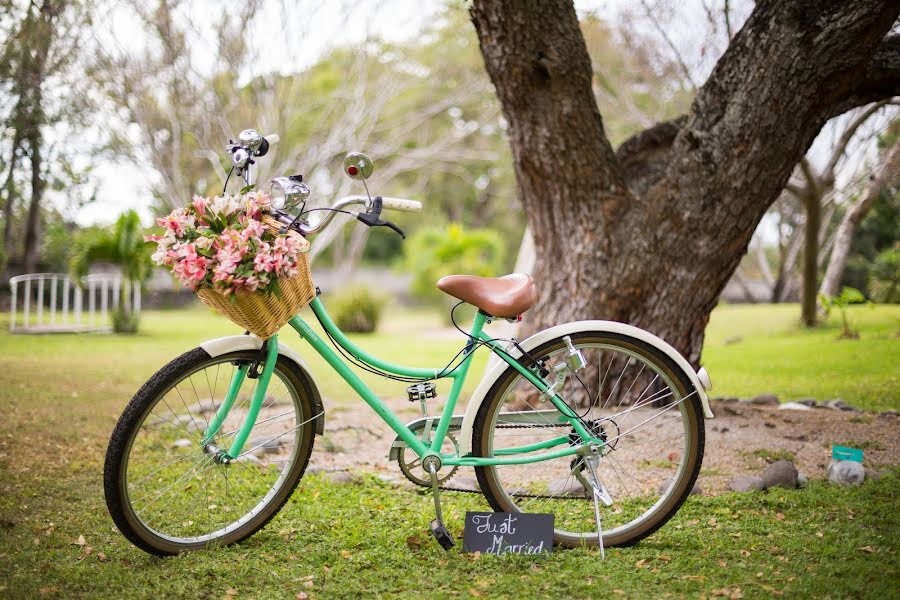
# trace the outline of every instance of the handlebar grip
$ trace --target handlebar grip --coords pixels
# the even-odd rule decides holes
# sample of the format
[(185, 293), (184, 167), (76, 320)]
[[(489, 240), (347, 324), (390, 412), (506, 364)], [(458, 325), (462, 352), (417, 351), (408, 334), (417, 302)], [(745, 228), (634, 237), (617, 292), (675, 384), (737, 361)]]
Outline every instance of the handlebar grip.
[(383, 208), (393, 210), (408, 212), (421, 212), (422, 208), (422, 203), (418, 201), (405, 199), (396, 198), (382, 197), (382, 204)]

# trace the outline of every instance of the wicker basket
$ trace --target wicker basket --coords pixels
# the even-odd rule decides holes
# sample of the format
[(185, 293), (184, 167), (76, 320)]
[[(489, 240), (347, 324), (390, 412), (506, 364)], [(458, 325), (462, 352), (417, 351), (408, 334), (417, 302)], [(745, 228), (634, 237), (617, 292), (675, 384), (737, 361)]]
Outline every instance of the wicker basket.
[[(297, 276), (287, 279), (279, 279), (280, 297), (270, 293), (236, 294), (228, 297), (219, 290), (206, 288), (198, 290), (197, 294), (202, 302), (262, 339), (267, 339), (273, 335), (304, 307), (314, 299), (316, 294), (310, 271), (308, 254), (309, 242), (296, 232), (290, 231), (286, 234), (302, 241), (306, 248), (298, 265), (300, 272)], [(277, 221), (267, 216), (262, 219), (266, 227), (279, 231), (280, 227)]]

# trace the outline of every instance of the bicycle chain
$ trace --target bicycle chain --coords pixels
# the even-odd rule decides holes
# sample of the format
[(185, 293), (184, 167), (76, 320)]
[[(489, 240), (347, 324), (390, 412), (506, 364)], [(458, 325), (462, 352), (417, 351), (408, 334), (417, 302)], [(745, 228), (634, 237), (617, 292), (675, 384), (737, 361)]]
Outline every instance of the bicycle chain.
[[(532, 424), (510, 425), (501, 425), (497, 427), (498, 429), (513, 428), (523, 428), (521, 429), (534, 428), (563, 427), (570, 427), (570, 424)], [(546, 499), (577, 499), (577, 497), (569, 496), (561, 496), (541, 494), (527, 494), (521, 493), (515, 495), (516, 497)], [(451, 486), (441, 485), (437, 487), (442, 491), (448, 491), (477, 494), (484, 493), (480, 490), (453, 487)], [(431, 485), (422, 484), (410, 479), (402, 469), (400, 469), (404, 476), (409, 481), (415, 485), (423, 488), (430, 489)], [(459, 431), (459, 429), (451, 429), (447, 431)], [(398, 458), (398, 464), (401, 459)]]

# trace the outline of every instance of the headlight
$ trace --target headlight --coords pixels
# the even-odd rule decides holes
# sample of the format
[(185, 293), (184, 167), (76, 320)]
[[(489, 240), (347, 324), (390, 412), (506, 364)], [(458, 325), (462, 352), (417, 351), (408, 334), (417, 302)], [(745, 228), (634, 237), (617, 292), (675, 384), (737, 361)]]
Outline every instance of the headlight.
[(272, 199), (272, 207), (277, 210), (289, 210), (304, 204), (311, 192), (305, 184), (290, 177), (278, 177), (273, 179), (270, 185), (270, 195)]

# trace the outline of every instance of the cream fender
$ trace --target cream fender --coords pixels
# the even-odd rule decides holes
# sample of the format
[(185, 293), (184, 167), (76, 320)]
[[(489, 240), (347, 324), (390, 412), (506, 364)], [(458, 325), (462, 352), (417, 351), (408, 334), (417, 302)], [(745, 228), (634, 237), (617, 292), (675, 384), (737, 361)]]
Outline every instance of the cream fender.
[[(696, 390), (700, 399), (704, 416), (708, 419), (715, 418), (710, 408), (707, 391), (711, 389), (710, 378), (703, 367), (699, 372), (695, 372), (685, 358), (666, 342), (650, 333), (635, 327), (621, 323), (610, 321), (593, 320), (567, 323), (544, 330), (519, 343), (527, 352), (549, 341), (562, 336), (587, 331), (619, 333), (638, 339), (660, 350), (674, 361), (685, 373)], [(458, 440), (460, 445), (459, 451), (460, 457), (471, 453), (474, 420), (479, 409), (487, 394), (508, 366), (504, 361), (497, 361), (488, 371), (474, 392), (467, 406)], [(513, 346), (509, 354), (518, 359), (522, 354)]]
[[(200, 346), (213, 358), (230, 352), (246, 350), (260, 350), (263, 341), (253, 335), (237, 335), (218, 338), (203, 342)], [(312, 392), (312, 400), (315, 411), (319, 413), (323, 412), (323, 406), (320, 393), (307, 366), (297, 352), (279, 341), (279, 354), (295, 363), (305, 376)], [(322, 435), (324, 431), (324, 412), (322, 417), (316, 419), (316, 434)]]

